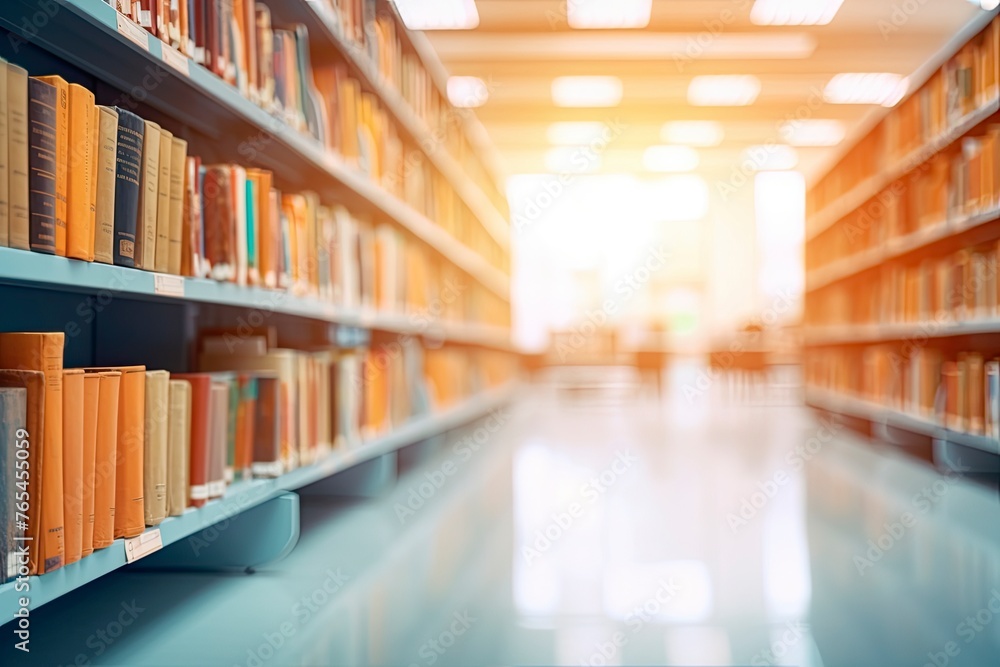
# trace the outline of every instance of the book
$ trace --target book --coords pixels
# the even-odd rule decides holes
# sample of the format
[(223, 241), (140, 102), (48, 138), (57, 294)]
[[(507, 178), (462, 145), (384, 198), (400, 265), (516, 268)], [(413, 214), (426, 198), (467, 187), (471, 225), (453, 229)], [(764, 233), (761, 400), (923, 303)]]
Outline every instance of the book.
[(87, 370), (99, 378), (99, 392), (96, 428), (95, 468), (94, 479), (94, 512), (93, 549), (105, 548), (111, 545), (114, 539), (115, 510), (116, 510), (117, 451), (121, 372), (112, 371)]
[(55, 113), (55, 190), (56, 194), (55, 209), (55, 254), (66, 257), (67, 251), (68, 176), (69, 156), (69, 85), (61, 76), (50, 75), (37, 77), (38, 80), (46, 82), (54, 87), (56, 96)]
[(70, 564), (79, 560), (82, 556), (83, 521), (84, 441), (84, 371), (80, 369), (64, 369), (63, 374), (63, 483), (65, 538), (65, 564)]
[(171, 142), (170, 187), (168, 258), (166, 271), (171, 274), (182, 275), (183, 226), (185, 195), (185, 180), (187, 156), (187, 142), (175, 136)]
[(160, 126), (152, 121), (144, 121), (144, 126), (140, 174), (141, 174), (136, 224), (135, 267), (151, 271), (155, 269), (158, 201), (159, 192), (158, 181), (159, 176)]
[(169, 385), (169, 417), (168, 440), (167, 511), (170, 516), (180, 516), (188, 505), (188, 489), (189, 469), (188, 456), (191, 440), (191, 382), (171, 378)]
[(118, 128), (118, 112), (114, 108), (98, 105), (98, 139), (94, 234), (94, 258), (97, 262), (114, 265), (115, 212), (116, 208), (115, 198), (116, 187)]
[(211, 271), (210, 277), (219, 281), (231, 281), (236, 279), (237, 272), (236, 227), (236, 214), (233, 196), (234, 188), (234, 173), (229, 165), (209, 165), (204, 168), (202, 213), (204, 228), (204, 258)]
[(212, 377), (209, 408), (210, 418), (210, 438), (208, 448), (208, 499), (220, 498), (224, 493), (226, 486), (226, 476), (225, 472), (227, 459), (230, 398), (230, 386), (231, 378), (217, 375)]
[(10, 63), (6, 63), (7, 123), (8, 140), (7, 151), (7, 158), (9, 181), (8, 197), (9, 205), (8, 223), (9, 227), (8, 241), (9, 247), (29, 250), (30, 246), (29, 179), (30, 175), (29, 162), (29, 129), (28, 76), (26, 70)]
[(62, 436), (63, 401), (62, 388), (63, 356), (65, 336), (62, 332), (51, 333), (0, 333), (0, 367), (40, 371), (44, 374), (45, 383), (43, 409), (43, 420), (38, 431), (32, 435), (31, 448), (41, 452), (42, 458), (39, 466), (32, 466), (33, 474), (42, 474), (40, 494), (33, 494), (33, 503), (41, 505), (39, 539), (36, 543), (38, 573), (50, 572), (63, 566), (65, 553), (64, 530)]
[(205, 277), (202, 247), (203, 232), (202, 217), (200, 169), (200, 159), (194, 155), (186, 157), (185, 172), (184, 206), (182, 224), (182, 238), (181, 275), (193, 277)]
[(156, 245), (154, 265), (154, 270), (161, 273), (167, 273), (169, 268), (171, 209), (171, 168), (173, 160), (173, 136), (171, 132), (161, 128), (160, 133), (158, 190), (156, 221)]
[(136, 267), (136, 238), (143, 165), (142, 161), (145, 124), (143, 120), (129, 111), (115, 107), (118, 117), (118, 132), (116, 150), (116, 179), (114, 205), (114, 264), (129, 267)]
[[(0, 246), (9, 246), (9, 183), (8, 160), (8, 86), (7, 81), (8, 63), (0, 57)], [(1, 568), (0, 573), (0, 581), (4, 575), (5, 568)], [(4, 546), (0, 544), (0, 550)]]
[(96, 151), (99, 113), (95, 110), (94, 93), (77, 84), (69, 84), (69, 129), (68, 136), (69, 148), (67, 177), (66, 256), (88, 261), (94, 260), (96, 202), (97, 156)]
[(96, 461), (100, 388), (100, 374), (84, 373), (82, 467), (81, 487), (82, 491), (81, 512), (82, 517), (81, 558), (93, 553), (95, 470)]
[(5, 463), (0, 469), (0, 493), (4, 499), (0, 504), (0, 584), (16, 577), (22, 565), (27, 569), (27, 561), (22, 563), (16, 552), (23, 544), (24, 530), (18, 527), (18, 521), (23, 521), (27, 516), (26, 512), (18, 513), (18, 503), (25, 499), (30, 503), (29, 489), (30, 471), (24, 472), (29, 452), (25, 450), (31, 441), (24, 437), (27, 426), (27, 389), (19, 387), (0, 387), (0, 459)]
[(48, 254), (57, 254), (57, 194), (56, 160), (57, 152), (58, 94), (55, 87), (35, 77), (30, 77), (28, 85), (29, 113), (29, 176), (30, 246), (31, 250)]
[(188, 452), (189, 472), (188, 505), (196, 507), (202, 507), (209, 497), (209, 466), (210, 446), (212, 435), (211, 399), (212, 387), (212, 379), (210, 375), (202, 373), (188, 373), (186, 374), (173, 374), (172, 378), (186, 381), (191, 385), (190, 438), (190, 448)]
[[(19, 502), (28, 501), (26, 527), (15, 527), (29, 544), (25, 545), (28, 552), (26, 564), (20, 559), (19, 566), (27, 566), (29, 574), (39, 574), (39, 553), (35, 546), (42, 538), (42, 503), (35, 501), (43, 498), (43, 453), (34, 444), (33, 434), (41, 433), (44, 420), (45, 376), (39, 371), (0, 370), (0, 388), (23, 389), (26, 393), (26, 415), (22, 427), (26, 432), (17, 444), (28, 452), (28, 472), (26, 489), (18, 487)], [(27, 496), (19, 496), (25, 492)]]
[(138, 536), (144, 529), (143, 461), (144, 457), (145, 405), (145, 366), (126, 366), (106, 369), (121, 371), (119, 396), (115, 494), (114, 538)]
[(167, 515), (168, 453), (168, 437), (170, 413), (169, 396), (170, 374), (165, 371), (146, 371), (143, 473), (144, 520), (146, 526), (154, 526), (160, 523)]
[(268, 478), (280, 476), (283, 470), (281, 443), (281, 394), (280, 381), (276, 375), (256, 374), (256, 408), (254, 412), (254, 433), (251, 471), (253, 476)]

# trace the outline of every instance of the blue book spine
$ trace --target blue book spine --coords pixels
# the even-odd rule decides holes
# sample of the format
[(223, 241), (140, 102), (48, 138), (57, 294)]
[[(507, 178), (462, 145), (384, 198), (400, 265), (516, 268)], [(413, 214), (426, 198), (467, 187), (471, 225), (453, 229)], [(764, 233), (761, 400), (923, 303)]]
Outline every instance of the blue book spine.
[(135, 254), (136, 228), (141, 180), (142, 151), (144, 132), (144, 121), (134, 113), (116, 107), (119, 117), (116, 168), (114, 222), (114, 264), (131, 268), (135, 266)]

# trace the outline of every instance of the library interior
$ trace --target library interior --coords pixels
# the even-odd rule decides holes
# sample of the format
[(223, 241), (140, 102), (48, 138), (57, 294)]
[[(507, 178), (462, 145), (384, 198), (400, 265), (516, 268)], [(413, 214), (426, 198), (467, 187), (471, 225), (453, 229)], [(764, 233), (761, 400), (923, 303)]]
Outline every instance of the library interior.
[(378, 667), (587, 666), (998, 667), (1000, 659), (1000, 0), (1, 0), (0, 5), (0, 666)]

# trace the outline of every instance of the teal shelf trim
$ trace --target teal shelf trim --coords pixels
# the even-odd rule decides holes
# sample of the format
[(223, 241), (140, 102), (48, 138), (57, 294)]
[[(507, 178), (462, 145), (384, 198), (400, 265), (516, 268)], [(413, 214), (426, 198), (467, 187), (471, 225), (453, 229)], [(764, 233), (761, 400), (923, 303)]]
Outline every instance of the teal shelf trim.
[[(135, 91), (133, 96), (226, 145), (246, 163), (256, 163), (293, 182), (310, 183), (329, 198), (382, 215), (421, 240), (475, 280), (505, 300), (509, 298), (509, 277), (437, 224), (385, 190), (361, 171), (352, 168), (313, 138), (298, 131), (242, 96), (237, 89), (196, 63), (164, 46), (161, 41), (143, 31), (147, 49), (118, 33), (118, 11), (105, 3), (93, 0), (55, 0), (63, 10), (54, 14), (44, 30), (28, 37), (33, 42), (109, 84), (126, 91)], [(19, 19), (38, 9), (33, 0), (11, 0), (0, 7), (0, 25), (20, 35)], [(95, 46), (91, 51), (74, 48), (82, 41)]]
[[(178, 543), (205, 529), (291, 491), (313, 483), (364, 462), (471, 422), (506, 404), (513, 395), (514, 388), (512, 384), (485, 393), (436, 415), (415, 418), (393, 431), (352, 448), (334, 452), (318, 463), (294, 470), (278, 478), (248, 480), (231, 485), (223, 497), (200, 508), (189, 508), (182, 516), (166, 518), (159, 526), (146, 531), (159, 530), (163, 546)], [(0, 585), (0, 624), (12, 619), (21, 596), (30, 598), (29, 609), (35, 609), (126, 565), (124, 540), (118, 539), (110, 546), (54, 572), (27, 578), (31, 590), (27, 593), (15, 591), (15, 581)], [(217, 539), (226, 539), (226, 533), (221, 533)]]
[[(428, 339), (507, 350), (512, 348), (508, 329), (498, 326), (470, 323), (427, 322), (414, 316), (345, 310), (320, 299), (295, 296), (287, 292), (200, 279), (163, 275), (136, 269), (83, 261), (10, 248), (0, 247), (0, 284), (21, 285), (100, 295), (106, 293), (147, 300), (181, 301), (231, 306), (285, 314), (354, 327), (424, 337)], [(157, 280), (164, 280), (169, 288), (180, 287), (178, 295), (165, 294), (157, 285)]]
[(1000, 454), (1000, 442), (990, 437), (958, 432), (944, 428), (931, 420), (890, 409), (875, 403), (825, 390), (809, 389), (806, 393), (806, 404), (815, 408), (888, 426), (931, 437), (936, 440), (960, 445), (993, 454)]

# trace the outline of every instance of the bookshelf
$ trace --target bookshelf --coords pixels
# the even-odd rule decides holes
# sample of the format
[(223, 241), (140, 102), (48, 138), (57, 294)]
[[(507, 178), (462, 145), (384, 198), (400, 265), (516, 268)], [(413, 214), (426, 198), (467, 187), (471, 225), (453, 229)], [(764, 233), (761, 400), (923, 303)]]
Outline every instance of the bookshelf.
[[(374, 93), (382, 100), (392, 117), (453, 187), (491, 236), (506, 249), (509, 248), (509, 228), (506, 220), (480, 188), (466, 177), (460, 164), (437, 142), (425, 140), (432, 135), (429, 127), (412, 111), (399, 93), (381, 77), (376, 68), (364, 52), (341, 35), (328, 6), (317, 0), (294, 0), (277, 4), (272, 8), (273, 15), (287, 23), (301, 23), (307, 26), (314, 49), (328, 49), (336, 53), (348, 65), (350, 72), (360, 80), (368, 91)], [(420, 49), (425, 66), (431, 66), (436, 56), (428, 49)], [(380, 10), (393, 17), (402, 29), (402, 24), (390, 2)], [(423, 39), (422, 35), (412, 35), (404, 32), (404, 37), (412, 40)], [(457, 112), (463, 118), (472, 114), (466, 109)], [(440, 93), (440, 83), (436, 80)]]
[[(279, 498), (287, 492), (297, 490), (399, 449), (472, 422), (505, 404), (512, 395), (513, 387), (502, 387), (482, 396), (478, 396), (435, 417), (415, 419), (392, 433), (347, 450), (335, 453), (315, 464), (297, 469), (276, 479), (259, 479), (233, 484), (222, 498), (208, 503), (200, 508), (190, 508), (181, 516), (168, 518), (158, 526), (164, 548), (185, 541), (220, 522)], [(119, 539), (109, 547), (51, 573), (30, 578), (30, 593), (32, 609), (38, 607), (127, 565), (125, 540)], [(17, 607), (17, 598), (23, 594), (14, 590), (13, 581), (0, 586), (0, 616), (11, 619)], [(284, 530), (273, 540), (280, 552), (287, 535), (297, 539), (297, 533), (287, 534), (287, 526), (283, 525)], [(265, 543), (275, 536), (259, 535), (257, 539)]]
[[(173, 50), (151, 35), (145, 35), (146, 48), (119, 34), (119, 12), (102, 2), (86, 0), (63, 0), (65, 11), (59, 11), (31, 41), (119, 90), (133, 90), (135, 81), (151, 80), (157, 83), (143, 94), (143, 103), (192, 128), (198, 129), (218, 142), (220, 149), (234, 155), (251, 155), (255, 163), (319, 193), (371, 214), (382, 215), (435, 249), (441, 256), (503, 299), (509, 298), (509, 280), (505, 273), (492, 266), (442, 228), (347, 165), (334, 154), (325, 150), (318, 142), (267, 113), (203, 67), (186, 58), (166, 55)], [(0, 25), (10, 30), (17, 30), (17, 11), (11, 11), (15, 21), (0, 15)], [(82, 39), (94, 47), (85, 54), (71, 47)], [(180, 68), (174, 66), (178, 61), (186, 64)], [(150, 71), (155, 72), (154, 79), (148, 79)], [(20, 5), (31, 8), (30, 1)], [(217, 128), (228, 128), (221, 134)]]
[(1000, 248), (1000, 163), (993, 139), (1000, 128), (1000, 20), (994, 11), (981, 13), (960, 35), (913, 78), (917, 83), (897, 106), (872, 116), (855, 142), (844, 148), (828, 172), (811, 184), (807, 200), (805, 347), (807, 405), (864, 423), (873, 437), (903, 445), (923, 443), (934, 462), (945, 469), (973, 451), (980, 471), (996, 468), (1000, 451), (1000, 388), (987, 362), (1000, 356), (995, 336), (1000, 332), (1000, 307), (997, 254)]
[[(431, 265), (421, 279), (424, 296), (457, 277), (459, 306), (414, 301), (396, 282), (414, 278), (404, 272), (386, 281), (376, 268), (357, 266), (357, 280), (375, 284), (373, 303), (397, 306), (345, 306), (311, 285), (290, 284), (284, 289), (176, 275), (0, 247), (0, 301), (6, 309), (2, 331), (66, 331), (65, 368), (145, 363), (148, 370), (193, 371), (203, 331), (264, 323), (284, 347), (295, 351), (295, 391), (305, 408), (292, 407), (281, 428), (291, 424), (293, 457), (277, 479), (236, 479), (218, 499), (166, 519), (135, 538), (121, 540), (54, 571), (30, 577), (30, 606), (34, 609), (127, 564), (127, 550), (155, 536), (163, 545), (139, 566), (211, 568), (254, 565), (282, 556), (298, 538), (298, 497), (293, 491), (351, 477), (374, 487), (395, 480), (398, 451), (478, 421), (510, 401), (516, 387), (516, 354), (509, 332), (509, 236), (506, 204), (489, 156), (450, 153), (455, 141), (487, 151), (463, 110), (447, 141), (435, 141), (436, 132), (378, 70), (366, 52), (342, 37), (328, 4), (307, 0), (270, 3), (276, 24), (303, 23), (308, 28), (312, 60), (343, 62), (412, 149), (421, 152), (461, 207), (419, 205), (311, 135), (274, 110), (264, 108), (223, 78), (164, 43), (100, 0), (54, 0), (41, 26), (22, 19), (41, 15), (34, 0), (11, 0), (0, 9), (0, 56), (34, 74), (56, 73), (95, 92), (98, 103), (123, 106), (181, 136), (207, 160), (273, 171), (276, 192), (315, 192), (322, 207), (341, 206), (371, 229), (370, 245), (346, 246), (350, 251), (380, 253), (385, 266), (410, 267), (410, 248)], [(340, 418), (343, 403), (355, 434), (317, 447), (318, 457), (297, 459), (294, 437), (315, 442), (316, 413), (336, 412), (323, 427)], [(217, 556), (192, 561), (183, 542), (239, 514), (248, 517), (241, 529), (227, 530)], [(358, 363), (343, 385), (318, 393), (327, 369), (313, 364), (312, 354)], [(0, 586), (0, 611), (11, 618), (20, 596), (12, 581)], [(406, 49), (418, 54), (389, 3), (365, 0), (395, 22)], [(399, 409), (386, 386), (413, 377), (424, 389), (403, 388)], [(381, 410), (375, 429), (354, 419), (365, 411)], [(396, 286), (392, 297), (378, 296), (379, 281)], [(294, 401), (282, 394), (281, 411)], [(321, 402), (335, 393), (339, 401)]]

